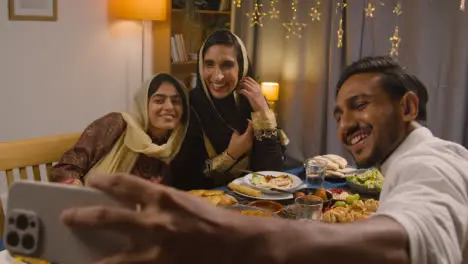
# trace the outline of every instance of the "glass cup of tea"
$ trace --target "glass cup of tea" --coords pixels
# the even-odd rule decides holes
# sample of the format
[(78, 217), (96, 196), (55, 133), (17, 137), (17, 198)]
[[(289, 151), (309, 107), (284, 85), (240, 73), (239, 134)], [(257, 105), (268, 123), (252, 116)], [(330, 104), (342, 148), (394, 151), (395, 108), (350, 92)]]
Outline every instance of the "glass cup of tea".
[(315, 220), (320, 221), (322, 217), (323, 200), (320, 197), (313, 195), (306, 195), (306, 196), (295, 198), (296, 216), (296, 220), (311, 221)]
[(312, 159), (307, 159), (305, 162), (304, 166), (305, 168), (306, 184), (310, 187), (318, 188), (322, 188), (326, 172), (327, 166), (327, 162), (322, 160)]

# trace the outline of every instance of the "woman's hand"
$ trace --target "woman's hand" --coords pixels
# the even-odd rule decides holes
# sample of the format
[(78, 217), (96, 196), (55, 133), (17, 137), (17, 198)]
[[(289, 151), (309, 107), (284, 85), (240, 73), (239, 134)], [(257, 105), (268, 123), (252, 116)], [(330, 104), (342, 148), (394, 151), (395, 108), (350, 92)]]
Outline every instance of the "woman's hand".
[(265, 110), (269, 108), (268, 104), (263, 94), (262, 93), (260, 85), (254, 80), (249, 77), (245, 77), (240, 81), (239, 86), (240, 88), (239, 93), (243, 95), (248, 99), (253, 110), (256, 112)]
[(242, 135), (240, 134), (236, 131), (234, 131), (231, 137), (229, 145), (227, 151), (228, 155), (229, 155), (236, 160), (246, 153), (252, 148), (254, 135), (253, 134), (253, 128), (252, 123), (249, 119), (248, 122), (248, 126), (246, 130)]

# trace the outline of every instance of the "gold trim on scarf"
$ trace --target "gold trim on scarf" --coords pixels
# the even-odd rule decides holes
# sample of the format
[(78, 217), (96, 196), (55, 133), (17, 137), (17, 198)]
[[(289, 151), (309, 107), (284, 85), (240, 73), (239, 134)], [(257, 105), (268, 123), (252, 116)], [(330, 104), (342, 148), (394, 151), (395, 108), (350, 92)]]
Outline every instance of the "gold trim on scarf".
[(142, 85), (139, 90), (135, 93), (132, 108), (130, 112), (121, 112), (122, 116), (127, 124), (126, 129), (114, 145), (110, 152), (102, 159), (86, 174), (85, 179), (91, 174), (98, 172), (102, 173), (125, 172), (130, 173), (139, 155), (143, 154), (150, 157), (156, 158), (167, 164), (173, 159), (180, 149), (188, 127), (188, 115), (189, 111), (187, 90), (182, 83), (180, 83), (185, 100), (186, 104), (183, 111), (187, 111), (187, 118), (185, 122), (178, 125), (172, 132), (168, 140), (165, 144), (159, 145), (153, 143), (151, 138), (147, 132), (149, 120), (148, 115), (148, 90), (153, 79), (160, 74), (156, 74)]

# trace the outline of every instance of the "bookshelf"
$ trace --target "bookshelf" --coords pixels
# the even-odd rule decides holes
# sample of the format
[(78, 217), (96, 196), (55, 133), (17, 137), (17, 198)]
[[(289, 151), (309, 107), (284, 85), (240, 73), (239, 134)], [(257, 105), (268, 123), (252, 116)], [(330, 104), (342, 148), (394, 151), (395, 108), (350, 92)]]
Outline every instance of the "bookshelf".
[[(190, 12), (185, 8), (178, 6), (173, 1), (182, 2), (179, 0), (167, 0), (172, 8), (168, 9), (167, 20), (162, 22), (154, 21), (152, 26), (153, 46), (153, 69), (155, 73), (160, 72), (168, 72), (185, 83), (190, 88), (191, 75), (196, 72), (198, 51), (206, 37), (214, 31), (221, 28), (232, 29), (233, 14), (231, 0), (213, 0), (207, 1), (212, 6), (207, 8), (201, 7)], [(194, 1), (192, 0), (183, 0), (186, 1)]]

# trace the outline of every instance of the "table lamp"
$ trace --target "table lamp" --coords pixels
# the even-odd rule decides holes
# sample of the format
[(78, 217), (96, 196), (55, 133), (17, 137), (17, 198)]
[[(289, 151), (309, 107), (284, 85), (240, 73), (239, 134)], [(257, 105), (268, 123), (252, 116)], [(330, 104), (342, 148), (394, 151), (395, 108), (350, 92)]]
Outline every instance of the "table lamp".
[(262, 82), (261, 85), (261, 89), (263, 94), (266, 98), (271, 109), (275, 112), (275, 103), (278, 99), (279, 97), (279, 84), (275, 82)]
[(123, 19), (134, 20), (140, 20), (142, 24), (142, 83), (144, 80), (144, 70), (145, 30), (145, 26), (144, 21), (162, 21), (166, 20), (167, 16), (168, 0), (109, 0), (109, 10), (112, 15), (117, 18)]

